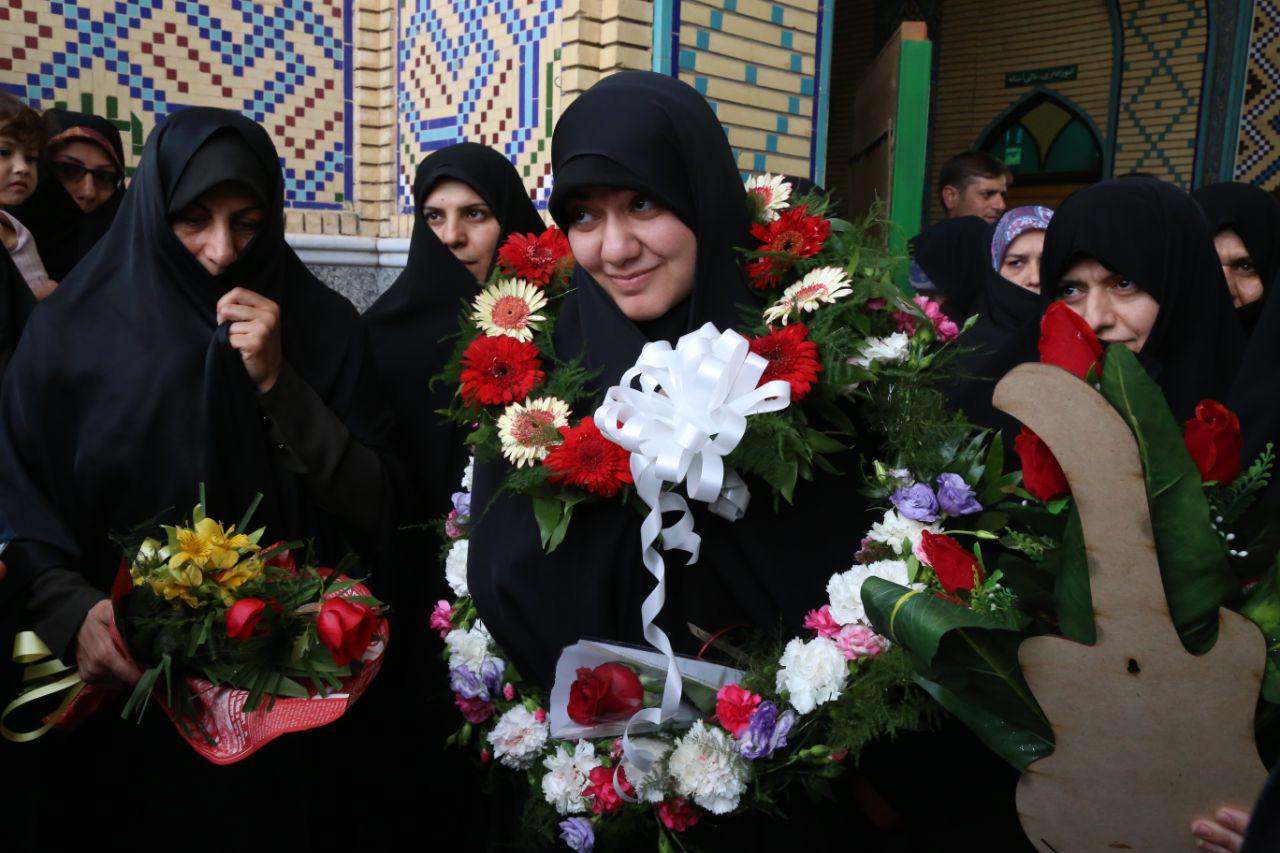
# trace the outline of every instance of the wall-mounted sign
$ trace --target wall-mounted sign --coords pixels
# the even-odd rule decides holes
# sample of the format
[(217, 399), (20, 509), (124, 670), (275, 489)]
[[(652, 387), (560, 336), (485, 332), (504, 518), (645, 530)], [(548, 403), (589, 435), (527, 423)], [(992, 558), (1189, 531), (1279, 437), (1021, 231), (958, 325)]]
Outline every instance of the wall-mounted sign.
[(1075, 80), (1078, 73), (1078, 65), (1069, 65), (1038, 69), (1009, 72), (1005, 74), (1005, 88), (1011, 88), (1056, 83)]

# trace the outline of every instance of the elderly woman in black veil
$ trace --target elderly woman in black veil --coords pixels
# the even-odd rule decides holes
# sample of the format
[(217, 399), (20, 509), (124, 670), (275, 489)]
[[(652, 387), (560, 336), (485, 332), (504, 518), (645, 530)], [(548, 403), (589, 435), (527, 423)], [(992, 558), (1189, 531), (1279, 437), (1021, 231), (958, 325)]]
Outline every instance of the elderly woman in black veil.
[[(265, 496), (254, 520), (275, 537), (312, 539), (320, 562), (337, 561), (353, 548), (371, 554), (388, 501), (391, 464), (379, 449), (388, 441), (389, 417), (380, 405), (365, 332), (352, 305), (315, 279), (284, 242), (282, 175), (276, 150), (262, 127), (230, 111), (196, 108), (173, 114), (151, 133), (127, 197), (105, 238), (113, 250), (90, 253), (31, 318), (0, 393), (0, 504), (16, 536), (4, 556), (10, 572), (0, 594), (20, 611), (52, 651), (92, 683), (123, 684), (138, 674), (111, 640), (113, 613), (106, 594), (120, 557), (109, 536), (153, 518), (177, 522), (196, 503), (199, 483), (206, 483), (210, 516), (237, 519), (257, 492)], [(150, 714), (137, 728), (107, 710), (66, 736), (49, 735), (21, 753), (34, 774), (23, 787), (40, 802), (32, 810), (47, 832), (56, 807), (75, 819), (58, 822), (59, 847), (86, 841), (141, 850), (161, 837), (191, 849), (225, 849), (227, 843), (309, 847), (324, 832), (321, 790), (354, 790), (352, 779), (317, 788), (320, 768), (343, 726), (286, 737), (243, 764), (214, 768), (179, 742), (162, 715)], [(364, 775), (365, 749), (349, 732), (343, 746), (346, 777)], [(217, 831), (206, 831), (190, 813), (196, 797), (217, 797)]]
[(1203, 187), (1193, 192), (1193, 197), (1204, 211), (1214, 236), (1214, 242), (1233, 302), (1239, 313), (1247, 333), (1252, 333), (1260, 318), (1268, 289), (1280, 269), (1280, 201), (1259, 187), (1237, 182), (1222, 182)]
[[(557, 357), (580, 360), (596, 374), (589, 386), (600, 395), (616, 383), (650, 340), (671, 342), (709, 322), (721, 329), (734, 328), (754, 302), (739, 262), (739, 247), (751, 246), (745, 191), (724, 132), (705, 100), (691, 86), (650, 72), (620, 72), (593, 86), (565, 111), (553, 136), (554, 187), (549, 210), (570, 241), (578, 265), (553, 332)], [(550, 688), (560, 649), (586, 637), (643, 644), (641, 603), (653, 585), (640, 552), (641, 515), (622, 503), (579, 504), (565, 539), (551, 555), (543, 551), (529, 498), (498, 491), (505, 462), (476, 464), (467, 584), (486, 627), (523, 676)], [(794, 504), (773, 507), (766, 494), (756, 495), (744, 518), (732, 524), (698, 504), (692, 510), (702, 543), (699, 562), (689, 567), (667, 552), (667, 603), (658, 621), (678, 652), (694, 654), (700, 645), (689, 624), (711, 633), (745, 625), (767, 632), (799, 632), (806, 610), (822, 598), (827, 578), (851, 565), (858, 545), (830, 532), (855, 527), (866, 508), (848, 481), (828, 476), (798, 487)], [(795, 840), (857, 842), (878, 834), (857, 809), (816, 809), (804, 801), (785, 804), (791, 821), (707, 820), (718, 848), (775, 849)], [(855, 470), (852, 453), (837, 462)]]

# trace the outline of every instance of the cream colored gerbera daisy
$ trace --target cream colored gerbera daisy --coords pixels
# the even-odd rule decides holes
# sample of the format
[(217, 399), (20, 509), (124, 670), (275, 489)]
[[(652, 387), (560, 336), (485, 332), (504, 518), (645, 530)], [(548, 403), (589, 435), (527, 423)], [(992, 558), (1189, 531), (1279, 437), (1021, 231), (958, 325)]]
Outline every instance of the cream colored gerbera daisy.
[(551, 447), (560, 443), (562, 439), (558, 428), (569, 426), (570, 406), (556, 397), (543, 397), (524, 403), (513, 403), (508, 406), (497, 422), (503, 455), (518, 468), (538, 462), (546, 457)]
[(792, 192), (792, 185), (781, 176), (765, 173), (751, 176), (745, 183), (747, 194), (755, 196), (761, 218), (767, 223), (779, 219), (779, 211), (787, 209)]
[(476, 298), (473, 318), (484, 333), (493, 336), (505, 335), (520, 341), (531, 341), (538, 322), (545, 320), (543, 316), (535, 313), (547, 305), (547, 299), (539, 288), (521, 279), (505, 279), (483, 290)]
[(852, 293), (851, 283), (845, 271), (837, 267), (821, 267), (810, 272), (799, 282), (787, 288), (777, 303), (764, 312), (764, 321), (771, 325), (780, 320), (785, 327), (795, 312), (812, 312), (823, 304), (830, 304)]

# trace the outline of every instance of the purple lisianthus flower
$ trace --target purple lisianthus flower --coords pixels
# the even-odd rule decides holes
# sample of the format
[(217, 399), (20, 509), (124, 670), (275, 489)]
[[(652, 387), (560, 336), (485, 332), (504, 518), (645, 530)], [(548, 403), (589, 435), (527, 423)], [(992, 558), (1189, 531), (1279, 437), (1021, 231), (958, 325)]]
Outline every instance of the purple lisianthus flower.
[(452, 506), (458, 515), (461, 523), (465, 523), (469, 520), (470, 512), (471, 494), (468, 492), (457, 492), (452, 495)]
[(776, 704), (769, 700), (763, 700), (753, 712), (747, 727), (740, 732), (738, 750), (745, 759), (752, 761), (770, 757), (776, 749), (784, 748), (787, 744), (787, 737), (796, 720), (796, 714), (789, 710), (779, 715)]
[(468, 699), (480, 699), (487, 702), (490, 698), (484, 682), (465, 665), (450, 669), (450, 681), (451, 689), (457, 694)]
[(961, 516), (981, 512), (983, 508), (972, 489), (963, 479), (960, 475), (953, 473), (943, 473), (937, 479), (937, 499), (942, 511), (951, 516)]
[[(503, 678), (505, 671), (505, 661), (497, 658), (486, 658), (481, 667), (480, 678), (490, 696), (500, 695), (503, 690)], [(487, 701), (490, 697), (485, 697)]]
[(908, 487), (898, 489), (891, 497), (892, 502), (900, 514), (904, 517), (918, 522), (931, 523), (939, 520), (939, 502), (932, 489), (926, 484), (916, 483)]
[(590, 821), (582, 817), (571, 817), (559, 823), (561, 838), (569, 848), (577, 853), (592, 853), (594, 846), (594, 834)]

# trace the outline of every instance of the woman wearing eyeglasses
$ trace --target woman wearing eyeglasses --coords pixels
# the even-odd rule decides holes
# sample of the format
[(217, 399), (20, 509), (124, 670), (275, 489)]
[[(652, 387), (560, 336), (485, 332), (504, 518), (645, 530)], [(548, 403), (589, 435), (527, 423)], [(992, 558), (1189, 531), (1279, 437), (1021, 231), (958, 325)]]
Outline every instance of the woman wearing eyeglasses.
[(99, 116), (50, 108), (44, 115), (49, 138), (41, 162), (41, 181), (30, 199), (14, 210), (14, 214), (30, 229), (49, 278), (60, 282), (98, 241), (112, 224), (124, 193), (124, 158), (121, 134), (111, 122)]

